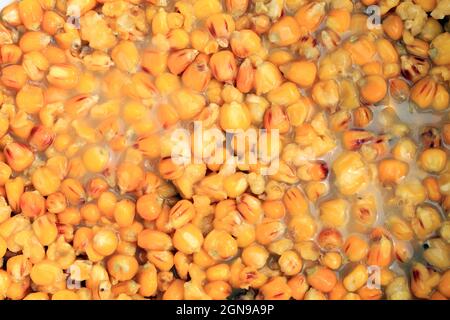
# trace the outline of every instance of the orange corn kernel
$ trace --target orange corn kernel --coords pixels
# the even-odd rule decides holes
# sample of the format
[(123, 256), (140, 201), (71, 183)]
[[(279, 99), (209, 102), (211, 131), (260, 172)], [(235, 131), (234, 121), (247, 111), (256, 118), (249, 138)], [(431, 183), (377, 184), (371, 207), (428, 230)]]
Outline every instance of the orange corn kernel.
[(23, 0), (19, 2), (19, 14), (21, 21), (26, 28), (30, 30), (38, 30), (43, 18), (43, 11), (39, 0)]
[(5, 156), (6, 161), (11, 168), (15, 171), (20, 172), (24, 170), (30, 166), (33, 162), (35, 158), (33, 153), (28, 146), (20, 143), (13, 142), (5, 146), (3, 151)]
[(236, 77), (237, 73), (237, 67), (235, 58), (232, 52), (227, 50), (226, 50), (213, 54), (211, 57), (209, 63), (212, 73), (215, 79), (219, 81), (232, 83)]
[(427, 108), (431, 106), (435, 97), (437, 90), (437, 84), (431, 77), (427, 77), (420, 80), (412, 87), (411, 92), (411, 99), (418, 107), (423, 108)]
[(36, 81), (40, 81), (44, 78), (45, 74), (49, 67), (49, 61), (42, 52), (33, 51), (28, 53), (24, 54), (22, 64), (27, 74), (30, 79)]
[(64, 18), (62, 17), (57, 13), (53, 11), (45, 11), (44, 15), (43, 16), (42, 24), (41, 26), (43, 31), (50, 35), (55, 35), (58, 31), (63, 29), (65, 22)]
[(343, 300), (344, 296), (348, 293), (342, 282), (343, 281), (338, 281), (332, 290), (328, 293), (330, 301), (331, 300)]
[(225, 3), (226, 8), (228, 12), (229, 12), (234, 16), (240, 16), (244, 14), (246, 12), (249, 5), (249, 1), (247, 0), (226, 0)]
[(307, 276), (307, 282), (314, 288), (324, 293), (327, 293), (333, 290), (337, 282), (337, 278), (334, 272), (325, 267), (317, 266), (306, 270)]
[(206, 54), (200, 53), (196, 58), (184, 71), (182, 77), (182, 82), (184, 86), (188, 88), (199, 92), (204, 91), (207, 87), (211, 78), (211, 71), (208, 64), (209, 62), (209, 58)]
[(51, 64), (56, 64), (65, 63), (67, 60), (64, 50), (54, 45), (49, 45), (41, 51)]
[(89, 94), (81, 94), (73, 97), (67, 100), (64, 105), (64, 111), (68, 113), (71, 116), (75, 118), (79, 118), (87, 116), (90, 110), (98, 100), (98, 96), (93, 96)]
[(449, 106), (450, 100), (450, 96), (449, 92), (445, 86), (441, 84), (438, 84), (436, 93), (434, 97), (432, 107), (437, 111), (442, 111), (446, 110)]
[(299, 8), (295, 15), (295, 19), (296, 19), (300, 27), (304, 28), (310, 32), (314, 32), (319, 27), (325, 16), (325, 2), (312, 2), (307, 4), (306, 4)]
[(278, 46), (288, 46), (295, 43), (299, 40), (302, 35), (302, 31), (297, 21), (293, 17), (289, 16), (284, 16), (272, 25), (269, 31), (268, 37), (271, 42)]
[(209, 32), (199, 29), (195, 29), (190, 35), (190, 40), (193, 48), (199, 51), (200, 52), (207, 54), (211, 54), (217, 52), (219, 46), (217, 42), (210, 36)]
[(222, 281), (214, 281), (207, 283), (205, 286), (205, 290), (206, 294), (214, 300), (223, 300), (225, 299), (231, 294), (232, 288), (228, 282)]
[(53, 143), (55, 136), (54, 132), (50, 129), (44, 126), (40, 125), (41, 126), (37, 126), (32, 129), (30, 134), (29, 141), (30, 146), (36, 150), (41, 151), (43, 151), (47, 149)]
[(184, 298), (184, 287), (185, 281), (179, 279), (175, 279), (170, 285), (164, 293), (162, 297), (163, 300), (183, 300)]
[(277, 240), (282, 237), (286, 230), (285, 224), (277, 220), (266, 219), (261, 223), (256, 226), (256, 239), (259, 243), (263, 245), (267, 245)]
[(1, 13), (1, 17), (4, 22), (5, 22), (9, 25), (14, 26), (14, 27), (19, 25), (22, 23), (19, 11), (19, 4), (15, 2), (8, 5), (4, 7)]
[(257, 67), (255, 72), (254, 79), (254, 85), (257, 95), (264, 94), (280, 86), (283, 82), (283, 78), (277, 66), (269, 62), (265, 61)]
[(328, 12), (326, 22), (327, 27), (339, 34), (346, 32), (350, 27), (351, 19), (351, 15), (349, 11), (343, 8), (338, 8), (340, 9), (333, 9)]
[(117, 224), (121, 227), (128, 227), (132, 225), (135, 217), (135, 204), (131, 200), (125, 199), (118, 202), (114, 202), (110, 207), (103, 203), (107, 201), (107, 197), (103, 198), (99, 198), (99, 210), (107, 216), (112, 215)]
[(183, 49), (189, 46), (190, 38), (188, 32), (183, 29), (179, 28), (172, 30), (168, 32), (167, 37), (171, 49)]
[(113, 278), (119, 281), (125, 281), (130, 280), (137, 274), (138, 270), (138, 263), (135, 257), (120, 254), (116, 254), (110, 258), (107, 262), (107, 266), (108, 272)]
[(180, 74), (194, 61), (198, 54), (198, 51), (193, 49), (184, 49), (173, 52), (168, 57), (167, 63), (167, 66), (170, 72), (176, 75)]
[(442, 195), (440, 191), (438, 181), (433, 177), (428, 177), (423, 180), (423, 184), (427, 190), (428, 198), (432, 201), (438, 202), (442, 199)]
[(216, 40), (221, 47), (227, 47), (229, 43), (228, 40), (235, 29), (235, 24), (234, 20), (231, 15), (222, 13), (218, 13), (212, 15), (205, 20), (205, 25), (211, 36), (216, 39)]
[(207, 253), (212, 257), (216, 259), (220, 259), (225, 260), (235, 256), (238, 250), (237, 244), (235, 239), (228, 233), (226, 231), (213, 229), (207, 236), (206, 235), (203, 246)]
[(391, 159), (384, 159), (379, 162), (378, 166), (379, 178), (380, 182), (385, 184), (392, 183), (397, 183), (406, 176), (409, 170), (409, 165), (399, 160)]
[(86, 197), (84, 189), (80, 182), (74, 179), (69, 178), (62, 181), (60, 190), (66, 197), (69, 202), (73, 205), (77, 205), (85, 202)]
[(238, 31), (232, 33), (230, 41), (231, 48), (233, 52), (237, 57), (242, 58), (246, 58), (255, 54), (261, 49), (261, 40), (257, 34), (251, 30), (246, 29)]
[(189, 120), (193, 118), (199, 114), (205, 107), (206, 103), (204, 96), (192, 90), (185, 89), (181, 89), (173, 92), (170, 96), (170, 100), (176, 111), (181, 121), (182, 120)]
[[(80, 212), (81, 218), (85, 221), (87, 225), (92, 225), (97, 223), (101, 216), (101, 214), (96, 204), (89, 203), (84, 205), (80, 208)], [(96, 251), (100, 253), (97, 249)]]
[(121, 41), (112, 49), (111, 53), (111, 57), (117, 68), (123, 71), (131, 73), (135, 73), (138, 67), (140, 58), (138, 50), (133, 42), (129, 41)]
[(390, 41), (389, 41), (385, 39), (380, 39), (376, 41), (376, 43), (377, 51), (384, 63), (394, 63), (398, 62), (399, 58), (399, 56), (396, 50)]
[(280, 135), (289, 131), (290, 125), (289, 120), (287, 116), (282, 107), (276, 105), (267, 109), (264, 115), (264, 121), (263, 119), (264, 128), (268, 130), (274, 130), (272, 129), (279, 130)]
[(374, 56), (377, 52), (375, 44), (369, 39), (365, 37), (360, 37), (359, 39), (353, 42), (349, 41), (344, 44), (344, 48), (351, 54), (352, 59), (354, 63), (359, 65), (363, 65), (372, 61)]
[(184, 167), (176, 163), (172, 160), (173, 159), (169, 157), (167, 158), (163, 158), (159, 161), (158, 165), (158, 169), (160, 174), (163, 179), (174, 180), (175, 180), (181, 177), (184, 171)]
[(291, 298), (292, 292), (290, 287), (287, 282), (285, 277), (278, 276), (273, 278), (264, 284), (260, 289), (260, 294), (264, 299), (269, 300), (287, 300)]
[(173, 246), (171, 237), (167, 234), (163, 232), (155, 230), (145, 229), (139, 233), (137, 241), (138, 246), (146, 250), (153, 250), (158, 251), (171, 250)]
[(32, 85), (24, 85), (18, 92), (16, 96), (16, 101), (18, 108), (30, 114), (37, 114), (44, 105), (44, 99), (43, 92), (42, 88)]
[(236, 86), (239, 90), (239, 91), (243, 93), (247, 93), (251, 91), (254, 85), (255, 70), (254, 69), (250, 60), (249, 59), (245, 59), (241, 64), (238, 71), (236, 81)]
[(409, 98), (410, 94), (410, 89), (408, 83), (402, 79), (396, 78), (390, 80), (389, 87), (390, 96), (398, 102), (402, 102), (405, 101)]
[(25, 192), (21, 195), (20, 202), (20, 206), (22, 213), (26, 216), (31, 218), (35, 218), (45, 213), (45, 200), (40, 194), (33, 192)]
[(294, 82), (300, 86), (306, 88), (312, 86), (316, 79), (317, 72), (317, 68), (315, 63), (311, 61), (295, 61), (297, 62), (292, 62), (282, 66), (280, 68), (284, 75), (287, 79)]
[(47, 79), (50, 84), (56, 87), (64, 89), (71, 89), (75, 88), (78, 83), (79, 79), (79, 70), (74, 66), (70, 64), (55, 64), (50, 67), (47, 75)]
[(274, 219), (279, 219), (283, 218), (286, 214), (286, 209), (282, 201), (278, 200), (267, 200), (262, 203), (262, 208), (266, 217)]
[(157, 135), (151, 135), (139, 139), (135, 142), (134, 146), (137, 150), (141, 151), (143, 155), (149, 158), (154, 159), (158, 158), (160, 155), (160, 137)]
[(167, 53), (163, 52), (154, 51), (150, 50), (145, 50), (142, 56), (141, 63), (141, 67), (146, 71), (150, 73), (154, 76), (157, 76), (161, 74), (166, 70), (167, 64), (167, 60), (168, 58)]
[(375, 265), (383, 267), (390, 265), (392, 261), (393, 250), (392, 246), (392, 242), (388, 239), (386, 237), (382, 236), (380, 240), (374, 243), (369, 249), (367, 260), (368, 265)]
[(20, 38), (19, 45), (21, 49), (24, 53), (34, 51), (39, 51), (43, 49), (50, 44), (51, 40), (51, 37), (47, 34), (43, 32), (37, 31), (28, 31)]
[(15, 64), (19, 62), (22, 56), (22, 51), (19, 46), (18, 46), (14, 44), (4, 44), (0, 49), (0, 60), (2, 64)]
[(387, 92), (387, 86), (386, 81), (383, 77), (376, 75), (371, 75), (364, 78), (363, 83), (360, 89), (361, 96), (366, 102), (371, 103), (375, 103), (379, 102), (386, 96)]
[[(171, 127), (177, 123), (180, 119), (176, 110), (174, 107), (168, 104), (163, 104), (158, 107), (157, 112), (157, 117), (159, 122), (164, 129), (167, 129)], [(153, 150), (151, 153), (154, 154)], [(159, 148), (159, 143), (158, 146)]]
[(269, 17), (265, 15), (257, 15), (248, 19), (242, 18), (245, 19), (244, 26), (249, 27), (248, 25), (250, 24), (252, 30), (258, 34), (263, 34), (269, 31), (271, 25), (271, 21)]
[(382, 75), (383, 71), (383, 66), (381, 62), (375, 61), (376, 62), (372, 62), (365, 64), (362, 68), (362, 69), (365, 75), (369, 76), (370, 75)]
[(2, 70), (1, 80), (4, 85), (13, 89), (19, 90), (20, 89), (24, 86), (27, 80), (27, 75), (24, 68), (22, 66), (18, 65), (11, 65), (4, 67)]
[(404, 28), (402, 19), (397, 15), (395, 14), (391, 14), (384, 19), (382, 25), (383, 31), (393, 40), (398, 40), (402, 37), (403, 31)]
[(144, 172), (140, 167), (136, 165), (131, 163), (125, 162), (118, 166), (116, 175), (117, 179), (117, 183), (122, 193), (129, 192), (136, 190), (142, 181), (144, 177)]
[(175, 248), (185, 254), (192, 254), (200, 251), (204, 240), (203, 236), (200, 229), (192, 224), (188, 223), (181, 227), (176, 229), (173, 238), (173, 243)]
[(375, 137), (372, 133), (364, 130), (346, 130), (343, 134), (342, 138), (343, 146), (348, 150), (352, 150), (352, 151), (360, 149), (364, 144), (369, 143), (373, 141)]
[(425, 41), (418, 39), (414, 39), (413, 42), (409, 43), (406, 45), (406, 49), (409, 53), (422, 58), (427, 58), (430, 47), (429, 43)]
[(312, 97), (315, 102), (322, 108), (332, 110), (330, 111), (334, 112), (339, 101), (340, 96), (338, 84), (335, 80), (327, 80), (318, 82), (313, 86), (312, 91)]
[(183, 226), (191, 221), (194, 217), (196, 212), (192, 202), (185, 200), (180, 200), (172, 207), (169, 213), (169, 222), (171, 226), (177, 229)]
[(139, 215), (144, 219), (150, 221), (157, 219), (162, 209), (162, 203), (155, 193), (150, 193), (139, 197), (136, 203), (136, 210)]
[(280, 66), (288, 63), (293, 61), (294, 57), (292, 53), (287, 50), (283, 49), (279, 49), (277, 50), (273, 50), (270, 54), (268, 58), (268, 61), (278, 66)]
[(296, 216), (304, 215), (309, 213), (309, 208), (308, 203), (305, 197), (299, 188), (294, 187), (289, 189), (288, 189), (284, 195), (283, 200), (284, 205), (285, 204), (286, 208), (291, 215)]

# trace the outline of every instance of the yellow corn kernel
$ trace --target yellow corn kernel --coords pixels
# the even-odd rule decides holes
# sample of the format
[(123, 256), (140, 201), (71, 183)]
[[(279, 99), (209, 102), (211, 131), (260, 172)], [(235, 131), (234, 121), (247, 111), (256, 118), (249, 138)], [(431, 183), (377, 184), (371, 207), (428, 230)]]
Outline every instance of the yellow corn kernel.
[(199, 0), (194, 3), (193, 12), (196, 18), (203, 19), (217, 13), (223, 12), (223, 9), (220, 1), (216, 0)]
[(170, 95), (170, 99), (181, 120), (187, 120), (191, 119), (195, 116), (200, 113), (200, 111), (204, 108), (206, 103), (205, 98), (201, 95), (192, 90), (182, 89), (181, 90), (175, 91)]
[(100, 85), (98, 80), (94, 75), (93, 73), (88, 72), (84, 72), (84, 73), (80, 75), (79, 83), (77, 84), (76, 89), (78, 93), (83, 94), (91, 94), (96, 91), (99, 87)]
[(86, 169), (92, 172), (101, 172), (106, 169), (109, 161), (110, 156), (109, 151), (105, 148), (100, 147), (96, 146), (92, 146), (87, 149), (83, 154), (82, 159)]
[(178, 50), (186, 48), (189, 46), (190, 40), (189, 34), (184, 29), (178, 28), (179, 29), (174, 29), (168, 32), (167, 37), (169, 44), (171, 49), (174, 49)]
[(58, 232), (56, 224), (56, 218), (54, 214), (47, 214), (37, 218), (33, 223), (32, 226), (34, 233), (37, 237), (39, 241), (43, 246), (47, 246), (54, 242), (58, 236)]
[(21, 20), (19, 11), (19, 7), (18, 3), (13, 3), (4, 7), (1, 13), (1, 16), (3, 20), (4, 21), (8, 24), (15, 27), (21, 24)]
[(154, 35), (161, 34), (166, 35), (170, 30), (168, 23), (168, 15), (166, 11), (162, 8), (160, 8), (158, 12), (153, 16), (152, 21), (152, 31)]
[(240, 31), (232, 32), (230, 42), (232, 50), (235, 55), (240, 58), (245, 58), (249, 57), (258, 52), (261, 48), (261, 40), (257, 34), (251, 30), (242, 30)]
[(36, 169), (32, 175), (31, 180), (35, 188), (44, 196), (49, 195), (55, 192), (59, 189), (60, 184), (60, 180), (58, 176), (51, 170), (46, 167), (41, 167)]
[(139, 54), (138, 50), (133, 42), (129, 41), (121, 41), (117, 46), (112, 49), (111, 56), (113, 61), (118, 68), (123, 71), (127, 72), (132, 73), (136, 72), (139, 62)]
[(282, 76), (280, 72), (277, 67), (273, 64), (269, 62), (264, 62), (256, 68), (255, 77), (255, 86), (256, 94), (258, 95), (266, 93), (276, 88), (282, 84)]
[(20, 89), (17, 94), (16, 99), (16, 103), (19, 109), (31, 114), (38, 113), (44, 104), (44, 100), (43, 91), (41, 87), (30, 85), (26, 85)]
[(300, 93), (297, 87), (294, 83), (290, 82), (286, 82), (277, 88), (273, 89), (267, 94), (267, 98), (271, 103), (276, 105), (285, 106), (292, 105), (300, 99)]
[(48, 285), (52, 285), (63, 279), (64, 275), (62, 270), (57, 264), (57, 263), (49, 260), (45, 260), (36, 264), (32, 267), (30, 275), (31, 279), (35, 284), (44, 286)]

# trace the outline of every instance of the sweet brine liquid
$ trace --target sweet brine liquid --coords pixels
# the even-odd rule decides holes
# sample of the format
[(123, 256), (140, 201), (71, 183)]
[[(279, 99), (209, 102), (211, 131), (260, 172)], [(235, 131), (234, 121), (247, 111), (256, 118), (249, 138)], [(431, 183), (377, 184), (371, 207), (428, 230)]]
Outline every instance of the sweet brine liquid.
[(449, 0), (432, 1), (182, 0), (113, 0), (21, 0), (3, 8), (0, 25), (0, 145), (3, 151), (0, 156), (0, 299), (334, 299), (450, 299), (450, 163), (448, 159), (450, 142), (449, 92), (450, 38), (448, 31)]

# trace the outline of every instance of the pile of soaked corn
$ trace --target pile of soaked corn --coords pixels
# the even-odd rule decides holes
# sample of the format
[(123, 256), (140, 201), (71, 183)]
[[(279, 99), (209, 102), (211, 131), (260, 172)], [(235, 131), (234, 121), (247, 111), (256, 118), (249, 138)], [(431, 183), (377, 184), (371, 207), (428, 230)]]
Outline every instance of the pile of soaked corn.
[[(317, 0), (22, 0), (6, 6), (0, 14), (0, 89), (0, 299), (325, 299), (450, 299), (450, 120), (449, 113), (450, 49), (450, 0)], [(213, 149), (209, 157), (234, 156), (243, 162), (197, 161), (181, 164), (173, 160), (174, 132), (179, 129), (191, 130), (195, 120), (207, 129), (231, 130), (266, 129), (256, 139), (277, 131), (277, 137), (268, 140), (269, 161), (247, 161), (254, 150), (254, 140), (239, 150), (234, 143)], [(261, 171), (277, 161), (276, 171), (266, 176)], [(238, 140), (240, 130), (231, 137)]]

